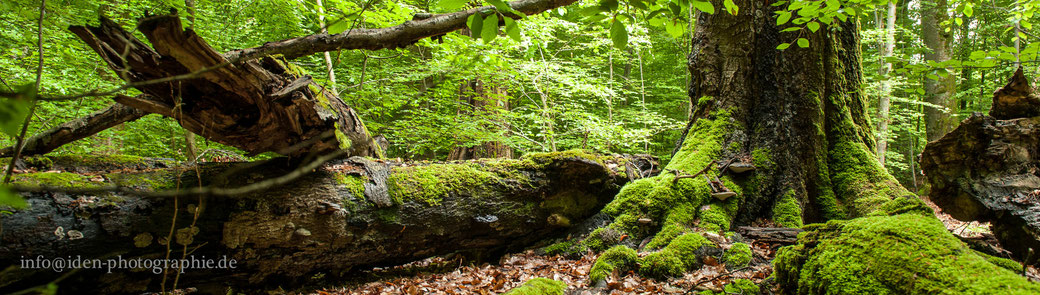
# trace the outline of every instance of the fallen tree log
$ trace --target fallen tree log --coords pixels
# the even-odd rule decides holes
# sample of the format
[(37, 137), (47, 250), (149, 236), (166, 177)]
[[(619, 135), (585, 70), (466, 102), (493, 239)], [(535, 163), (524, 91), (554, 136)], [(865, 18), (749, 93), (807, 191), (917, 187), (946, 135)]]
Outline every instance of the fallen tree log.
[[(228, 187), (244, 186), (283, 175), (297, 166), (280, 160), (242, 170), (228, 164), (206, 164), (196, 169), (156, 169), (135, 173), (119, 172), (88, 175), (60, 172), (15, 174), (16, 190), (37, 191), (34, 186), (61, 186), (68, 189), (24, 193), (32, 207), (1, 217), (3, 228), (0, 247), (0, 261), (14, 267), (0, 272), (0, 293), (45, 283), (73, 270), (29, 269), (21, 258), (158, 259), (167, 257), (167, 244), (177, 260), (187, 251), (192, 258), (236, 259), (236, 269), (185, 269), (177, 286), (224, 294), (227, 287), (254, 289), (297, 286), (316, 275), (333, 279), (356, 267), (392, 265), (454, 252), (495, 254), (520, 249), (598, 212), (628, 179), (624, 171), (636, 157), (596, 156), (575, 152), (532, 155), (519, 160), (488, 160), (446, 163), (393, 163), (354, 158), (333, 161), (287, 185), (230, 197), (209, 196), (145, 197), (123, 192), (73, 193), (114, 184), (146, 190), (165, 190), (198, 185)], [(154, 268), (138, 267), (134, 269), (82, 269), (59, 284), (65, 290), (89, 289), (99, 293), (159, 291), (165, 276), (153, 273)], [(173, 284), (173, 274), (165, 278), (167, 291)]]
[[(921, 164), (931, 186), (930, 199), (945, 212), (962, 221), (991, 222), (993, 233), (1005, 249), (1012, 252), (1018, 260), (1030, 259), (1029, 249), (1040, 251), (1040, 156), (1037, 148), (1040, 144), (1040, 117), (1016, 117), (1034, 114), (1027, 106), (1037, 98), (1021, 71), (1017, 71), (1009, 84), (994, 94), (993, 116), (974, 115), (965, 120), (954, 130), (942, 138), (927, 145), (922, 155)], [(1014, 100), (1026, 105), (1013, 105)]]

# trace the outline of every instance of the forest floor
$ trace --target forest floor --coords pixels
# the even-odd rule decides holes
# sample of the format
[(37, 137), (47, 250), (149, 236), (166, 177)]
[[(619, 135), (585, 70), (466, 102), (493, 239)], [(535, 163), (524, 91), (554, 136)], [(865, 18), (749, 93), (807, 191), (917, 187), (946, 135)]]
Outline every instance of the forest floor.
[[(598, 254), (588, 253), (579, 259), (569, 259), (559, 256), (538, 255), (531, 249), (523, 253), (507, 255), (496, 264), (466, 265), (458, 260), (450, 260), (438, 257), (389, 268), (377, 268), (367, 272), (370, 282), (352, 284), (345, 287), (329, 288), (313, 291), (309, 294), (327, 295), (344, 294), (495, 294), (507, 291), (533, 278), (542, 277), (562, 281), (568, 284), (567, 294), (597, 294), (588, 287), (588, 273)], [(770, 277), (773, 271), (771, 263), (776, 250), (783, 245), (752, 241), (754, 259), (748, 267), (731, 269), (709, 257), (698, 271), (688, 273), (682, 277), (658, 280), (643, 277), (635, 273), (616, 274), (607, 283), (611, 294), (691, 294), (701, 290), (721, 291), (724, 285), (740, 278), (752, 280), (762, 288), (763, 294), (778, 293), (777, 287)], [(959, 221), (944, 213), (931, 202), (926, 200), (938, 217), (952, 233), (962, 237), (994, 242), (991, 246), (998, 248), (986, 223)], [(1026, 275), (1033, 278), (1040, 277), (1036, 269), (1031, 267)]]

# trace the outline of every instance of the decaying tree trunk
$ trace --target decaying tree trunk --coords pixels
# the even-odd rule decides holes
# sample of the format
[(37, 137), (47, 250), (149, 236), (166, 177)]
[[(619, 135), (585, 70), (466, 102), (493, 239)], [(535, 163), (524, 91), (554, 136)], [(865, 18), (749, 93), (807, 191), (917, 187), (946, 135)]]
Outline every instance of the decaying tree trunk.
[[(777, 280), (785, 292), (805, 294), (904, 294), (950, 292), (990, 292), (995, 289), (1029, 293), (1040, 289), (1012, 271), (990, 263), (1015, 264), (973, 251), (948, 232), (923, 202), (901, 186), (875, 159), (875, 142), (863, 92), (858, 20), (852, 15), (846, 23), (835, 19), (833, 27), (814, 31), (782, 32), (775, 19), (777, 7), (763, 1), (735, 0), (740, 12), (736, 16), (722, 12), (699, 14), (688, 67), (692, 75), (689, 93), (695, 109), (680, 147), (659, 177), (637, 180), (627, 185), (603, 211), (616, 217), (606, 230), (628, 233), (635, 242), (650, 237), (644, 249), (653, 252), (641, 257), (620, 258), (626, 251), (608, 251), (590, 271), (590, 282), (609, 278), (611, 271), (633, 269), (651, 276), (676, 276), (698, 269), (705, 248), (730, 247), (729, 242), (707, 232), (726, 232), (757, 219), (769, 219), (785, 227), (799, 227), (805, 222), (829, 222), (805, 227), (796, 244), (780, 249), (774, 262)], [(591, 235), (581, 243), (590, 247), (600, 243), (617, 244), (616, 235)], [(800, 36), (809, 39), (809, 48), (775, 49), (782, 43), (794, 43)], [(723, 0), (713, 0), (714, 7), (724, 7)], [(635, 266), (626, 261), (639, 259)], [(722, 185), (712, 181), (717, 175)]]
[[(509, 110), (509, 104), (504, 87), (478, 79), (464, 81), (459, 87), (460, 111), (456, 114), (458, 118), (467, 118), (479, 122), (486, 120), (496, 125), (486, 127), (489, 131), (507, 129), (501, 112)], [(470, 146), (466, 143), (459, 143), (449, 152), (448, 160), (464, 160), (486, 158), (513, 158), (513, 151), (511, 147), (500, 141), (486, 141)]]
[(922, 166), (931, 185), (931, 200), (951, 216), (964, 221), (992, 222), (992, 230), (1002, 246), (1013, 253), (1020, 260), (1032, 259), (1033, 264), (1040, 253), (1031, 255), (1029, 251), (1040, 252), (1040, 166), (1040, 116), (1040, 102), (1019, 68), (1006, 87), (995, 92), (991, 116), (975, 115), (962, 122), (959, 127), (944, 137), (927, 145), (922, 155)]
[[(116, 102), (151, 113), (158, 113), (175, 119), (186, 129), (209, 139), (242, 149), (253, 154), (272, 151), (295, 155), (310, 153), (325, 153), (338, 149), (349, 149), (351, 155), (375, 156), (380, 154), (357, 114), (333, 93), (291, 69), (290, 65), (271, 56), (232, 64), (192, 31), (182, 29), (179, 16), (152, 16), (142, 20), (137, 28), (149, 39), (152, 49), (110, 20), (102, 18), (100, 27), (71, 26), (70, 30), (86, 43), (122, 78), (128, 82), (139, 82), (183, 75), (193, 75), (188, 79), (137, 86), (145, 95), (136, 97), (116, 96)], [(289, 148), (330, 130), (335, 130), (336, 136), (322, 139), (291, 152)]]
[[(393, 265), (455, 252), (500, 253), (504, 250), (517, 250), (598, 212), (628, 179), (623, 171), (630, 161), (643, 161), (637, 158), (596, 156), (573, 152), (531, 155), (519, 160), (490, 160), (436, 164), (376, 162), (357, 157), (333, 161), (289, 184), (235, 196), (144, 197), (122, 192), (90, 194), (49, 191), (24, 193), (32, 207), (2, 217), (3, 231), (0, 240), (0, 260), (6, 265), (20, 265), (19, 257), (76, 257), (110, 259), (165, 258), (165, 242), (173, 230), (172, 258), (180, 259), (185, 247), (197, 258), (235, 258), (236, 269), (186, 269), (181, 277), (179, 287), (211, 288), (206, 292), (226, 293), (224, 287), (246, 288), (289, 287), (305, 282), (318, 273), (334, 278), (360, 266)], [(231, 187), (247, 185), (283, 175), (297, 166), (278, 161), (240, 170), (229, 164), (204, 164), (198, 177), (193, 170), (160, 169), (137, 173), (101, 173), (99, 177), (68, 173), (44, 173), (16, 174), (16, 186), (55, 185), (83, 189), (112, 184), (147, 190), (169, 190), (181, 183), (182, 187), (204, 186)], [(66, 292), (85, 287), (100, 293), (159, 291), (160, 276), (149, 270), (83, 270), (59, 284)], [(11, 291), (45, 282), (64, 274), (49, 270), (16, 269), (0, 271), (0, 290)], [(200, 208), (197, 221), (193, 221), (194, 208)]]

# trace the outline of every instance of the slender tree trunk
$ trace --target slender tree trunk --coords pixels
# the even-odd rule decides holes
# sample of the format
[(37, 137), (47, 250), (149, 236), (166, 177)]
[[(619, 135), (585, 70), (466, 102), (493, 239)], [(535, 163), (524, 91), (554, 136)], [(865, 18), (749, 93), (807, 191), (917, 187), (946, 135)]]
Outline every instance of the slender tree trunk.
[[(508, 132), (508, 128), (501, 112), (509, 110), (509, 103), (507, 99), (507, 94), (504, 88), (494, 83), (488, 83), (478, 79), (474, 79), (461, 84), (459, 90), (459, 98), (462, 105), (459, 112), (458, 117), (470, 120), (482, 121), (487, 120), (490, 124), (482, 127), (483, 131), (491, 133), (498, 131)], [(457, 144), (451, 151), (447, 160), (462, 160), (486, 158), (513, 158), (513, 151), (511, 147), (500, 141), (484, 141), (472, 146), (465, 143)], [(466, 141), (465, 137), (459, 140)]]
[[(336, 83), (336, 79), (333, 62), (329, 51), (323, 52), (325, 62), (326, 62), (327, 73), (331, 90), (338, 96), (339, 94)], [(322, 0), (316, 0), (316, 4), (318, 9), (318, 13), (319, 25), (321, 28), (320, 33), (327, 33), (327, 27), (325, 21), (325, 13)]]
[(883, 59), (883, 65), (879, 70), (879, 74), (881, 78), (881, 89), (879, 105), (879, 132), (880, 136), (877, 140), (877, 156), (880, 163), (884, 166), (887, 149), (888, 134), (889, 130), (892, 83), (887, 77), (892, 68), (892, 64), (886, 60), (893, 54), (895, 43), (896, 1), (892, 0), (887, 5), (885, 21), (884, 27), (879, 22), (879, 27), (883, 27), (884, 31), (884, 39), (880, 51), (881, 58)]
[[(925, 91), (925, 101), (943, 108), (927, 107), (925, 111), (926, 136), (928, 141), (934, 141), (951, 131), (958, 123), (955, 116), (958, 106), (953, 98), (956, 82), (953, 73), (944, 68), (936, 69), (933, 73), (937, 74), (938, 79), (924, 78), (923, 82)], [(952, 52), (952, 34), (945, 31), (940, 25), (949, 18), (947, 0), (935, 0), (934, 5), (926, 2), (922, 4), (924, 9), (922, 13), (922, 39), (930, 51), (924, 54), (925, 61), (944, 62), (950, 60)]]

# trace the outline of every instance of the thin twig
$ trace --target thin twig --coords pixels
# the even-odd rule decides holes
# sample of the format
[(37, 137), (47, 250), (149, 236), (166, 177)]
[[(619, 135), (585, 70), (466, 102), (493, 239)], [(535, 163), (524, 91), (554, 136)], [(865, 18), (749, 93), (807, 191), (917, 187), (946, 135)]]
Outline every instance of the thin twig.
[[(27, 115), (24, 121), (19, 135), (17, 139), (14, 152), (4, 176), (3, 184), (9, 184), (15, 165), (19, 159), (23, 148), (28, 127), (32, 119), (39, 101), (34, 95)], [(41, 84), (43, 65), (44, 60), (42, 43), (43, 37), (43, 21), (45, 14), (45, 6), (46, 0), (41, 0), (40, 9), (40, 13), (38, 23), (38, 65), (36, 74), (35, 91), (38, 95)]]

